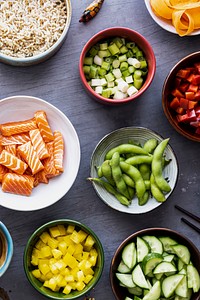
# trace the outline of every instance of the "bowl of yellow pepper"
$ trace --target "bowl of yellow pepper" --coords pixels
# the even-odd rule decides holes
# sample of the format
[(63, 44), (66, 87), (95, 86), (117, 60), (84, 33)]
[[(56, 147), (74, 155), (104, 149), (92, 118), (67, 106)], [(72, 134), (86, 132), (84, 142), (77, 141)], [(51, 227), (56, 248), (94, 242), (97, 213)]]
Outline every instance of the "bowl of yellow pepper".
[(91, 229), (78, 221), (65, 219), (51, 221), (41, 226), (33, 232), (28, 241), (24, 251), (24, 268), (27, 278), (31, 284), (38, 292), (51, 299), (76, 299), (82, 296), (92, 289), (97, 283), (101, 277), (104, 265), (104, 253), (102, 245), (99, 239)]

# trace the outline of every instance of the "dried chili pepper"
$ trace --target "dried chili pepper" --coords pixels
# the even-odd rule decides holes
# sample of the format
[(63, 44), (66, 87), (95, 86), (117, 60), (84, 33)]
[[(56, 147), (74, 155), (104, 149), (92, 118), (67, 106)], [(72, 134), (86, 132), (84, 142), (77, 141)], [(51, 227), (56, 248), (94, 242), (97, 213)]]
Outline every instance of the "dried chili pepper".
[(79, 21), (80, 22), (87, 22), (96, 16), (96, 15), (99, 11), (104, 1), (105, 0), (94, 0), (84, 11)]

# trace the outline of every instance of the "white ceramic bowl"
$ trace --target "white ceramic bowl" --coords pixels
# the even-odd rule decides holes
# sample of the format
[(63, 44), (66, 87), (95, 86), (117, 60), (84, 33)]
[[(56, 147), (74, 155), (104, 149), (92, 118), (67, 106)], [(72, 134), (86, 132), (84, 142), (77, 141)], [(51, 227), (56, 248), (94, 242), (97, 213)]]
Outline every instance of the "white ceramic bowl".
[[(104, 161), (105, 155), (110, 149), (119, 145), (123, 143), (127, 143), (131, 140), (137, 142), (142, 145), (150, 138), (155, 138), (160, 142), (164, 139), (160, 135), (151, 130), (147, 128), (139, 127), (125, 127), (114, 131), (108, 134), (101, 139), (95, 148), (92, 154), (91, 159), (91, 177), (98, 177), (97, 172), (97, 167), (101, 165)], [(132, 199), (131, 205), (127, 206), (123, 205), (111, 194), (107, 192), (104, 188), (97, 184), (93, 182), (94, 188), (98, 195), (107, 205), (116, 210), (127, 213), (132, 214), (136, 214), (145, 213), (154, 209), (161, 205), (163, 203), (156, 201), (152, 196), (145, 205), (139, 206), (136, 196)], [(170, 145), (168, 144), (165, 150), (165, 155), (167, 159), (171, 159), (171, 161), (164, 169), (163, 174), (164, 178), (168, 178), (170, 183), (171, 191), (166, 194), (166, 200), (171, 194), (175, 188), (178, 176), (178, 163), (174, 152)]]
[[(172, 33), (177, 34), (177, 33), (174, 26), (173, 26), (171, 21), (157, 16), (153, 11), (150, 4), (150, 0), (144, 0), (145, 2), (146, 7), (150, 15), (155, 22), (162, 28), (167, 31)], [(200, 34), (200, 30), (195, 30), (189, 35), (198, 35)]]
[(66, 40), (71, 21), (72, 14), (72, 10), (71, 1), (69, 0), (64, 0), (66, 4), (67, 14), (67, 18), (65, 26), (63, 31), (61, 35), (57, 41), (47, 50), (39, 54), (30, 57), (22, 58), (18, 58), (10, 56), (0, 53), (0, 62), (15, 66), (28, 66), (37, 64), (42, 62), (48, 59), (54, 55), (61, 47), (65, 41)]
[(63, 136), (65, 145), (64, 160), (64, 172), (60, 175), (50, 179), (48, 184), (39, 184), (37, 187), (33, 188), (32, 194), (28, 197), (24, 196), (7, 193), (4, 193), (0, 188), (0, 205), (12, 209), (22, 211), (31, 211), (44, 208), (56, 202), (64, 196), (69, 191), (75, 180), (78, 172), (80, 161), (80, 143), (75, 129), (68, 118), (59, 110), (54, 106), (43, 100), (38, 98), (27, 96), (14, 96), (0, 100), (0, 122), (3, 123), (28, 119), (33, 117), (35, 111), (39, 110), (43, 110), (46, 112), (48, 120), (52, 130), (59, 130)]
[(0, 221), (0, 242), (2, 249), (0, 249), (0, 277), (2, 277), (4, 275), (8, 268), (11, 262), (13, 255), (13, 241), (10, 233), (8, 229), (5, 224)]

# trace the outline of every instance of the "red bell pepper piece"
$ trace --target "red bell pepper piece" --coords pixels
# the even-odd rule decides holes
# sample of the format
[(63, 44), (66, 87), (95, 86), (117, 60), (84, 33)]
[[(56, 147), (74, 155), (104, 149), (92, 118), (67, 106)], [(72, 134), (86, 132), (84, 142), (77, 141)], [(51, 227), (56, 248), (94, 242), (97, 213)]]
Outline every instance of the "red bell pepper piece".
[(190, 92), (194, 92), (195, 94), (198, 90), (198, 85), (190, 84), (187, 91)]
[(180, 69), (177, 73), (177, 75), (175, 76), (185, 79), (190, 75), (190, 70), (188, 69)]
[(189, 84), (190, 83), (184, 82), (179, 85), (179, 90), (182, 92), (186, 92), (188, 90)]
[(195, 101), (200, 101), (200, 90), (199, 90), (195, 93), (194, 98)]
[(180, 102), (180, 107), (182, 107), (184, 109), (188, 109), (188, 104), (189, 100), (185, 98), (180, 98), (179, 104)]
[(177, 113), (181, 115), (183, 115), (185, 111), (182, 107), (178, 107), (176, 110)]
[(193, 101), (189, 100), (188, 103), (188, 109), (190, 110), (194, 109), (194, 108), (197, 104), (198, 102), (197, 101)]
[(174, 97), (172, 101), (170, 103), (170, 108), (174, 109), (175, 110), (180, 106), (179, 99), (176, 97)]
[(200, 85), (200, 74), (193, 74), (193, 77), (191, 83), (194, 85)]
[(185, 98), (189, 100), (194, 100), (195, 96), (195, 93), (194, 92), (190, 92), (186, 91), (185, 94)]
[(178, 88), (175, 88), (171, 93), (174, 97), (178, 97), (179, 98), (184, 97), (183, 93), (180, 92)]

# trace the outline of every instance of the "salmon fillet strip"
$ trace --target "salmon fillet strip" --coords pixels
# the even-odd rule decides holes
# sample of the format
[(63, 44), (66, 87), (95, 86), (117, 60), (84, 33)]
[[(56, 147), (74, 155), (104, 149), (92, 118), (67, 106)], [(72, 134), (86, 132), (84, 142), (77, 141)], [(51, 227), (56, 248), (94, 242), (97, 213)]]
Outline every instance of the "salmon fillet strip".
[(15, 144), (11, 145), (8, 145), (4, 146), (4, 149), (8, 152), (14, 155), (15, 156), (16, 156), (17, 150), (17, 148)]
[(51, 129), (47, 119), (46, 113), (43, 111), (37, 111), (34, 115), (37, 125), (43, 138), (44, 142), (49, 142), (54, 140), (54, 137)]
[(48, 152), (50, 156), (50, 157), (45, 159), (43, 162), (44, 167), (44, 171), (46, 175), (47, 178), (49, 178), (59, 175), (59, 170), (56, 170), (54, 162), (54, 142), (50, 142), (46, 144), (47, 146)]
[(4, 175), (2, 182), (2, 188), (3, 192), (5, 192), (22, 195), (27, 196), (28, 196), (31, 194), (33, 187), (34, 178), (30, 176), (26, 175), (21, 175), (13, 173), (8, 173)]
[(19, 145), (29, 141), (30, 139), (29, 134), (27, 133), (20, 133), (22, 134), (17, 134), (9, 136), (6, 136), (0, 135), (0, 145), (4, 146), (8, 145), (12, 145), (14, 144)]
[(35, 130), (31, 130), (29, 133), (31, 141), (32, 144), (35, 151), (37, 152), (38, 156), (41, 160), (46, 158), (50, 156), (49, 155), (48, 151), (46, 147), (46, 145), (42, 137), (39, 129), (33, 129)]
[(18, 146), (17, 150), (23, 159), (24, 159), (31, 169), (33, 175), (45, 168), (39, 159), (39, 158), (36, 152), (31, 144), (30, 140), (29, 142), (26, 143), (22, 145)]
[(16, 134), (18, 134), (30, 131), (30, 130), (38, 128), (37, 127), (37, 126), (35, 118), (31, 118), (33, 119), (23, 120), (25, 121), (10, 122), (2, 124), (0, 124), (0, 131), (3, 136), (10, 136)]
[(3, 165), (9, 169), (10, 169), (16, 173), (23, 175), (22, 174), (24, 173), (28, 166), (26, 163), (19, 159), (15, 156), (5, 150), (3, 150), (0, 155), (0, 164)]
[(60, 131), (54, 131), (54, 162), (55, 168), (61, 172), (65, 171), (64, 170), (63, 166), (64, 150), (64, 142), (63, 137)]
[(8, 169), (4, 166), (0, 164), (0, 184), (2, 181), (4, 176), (8, 171)]

